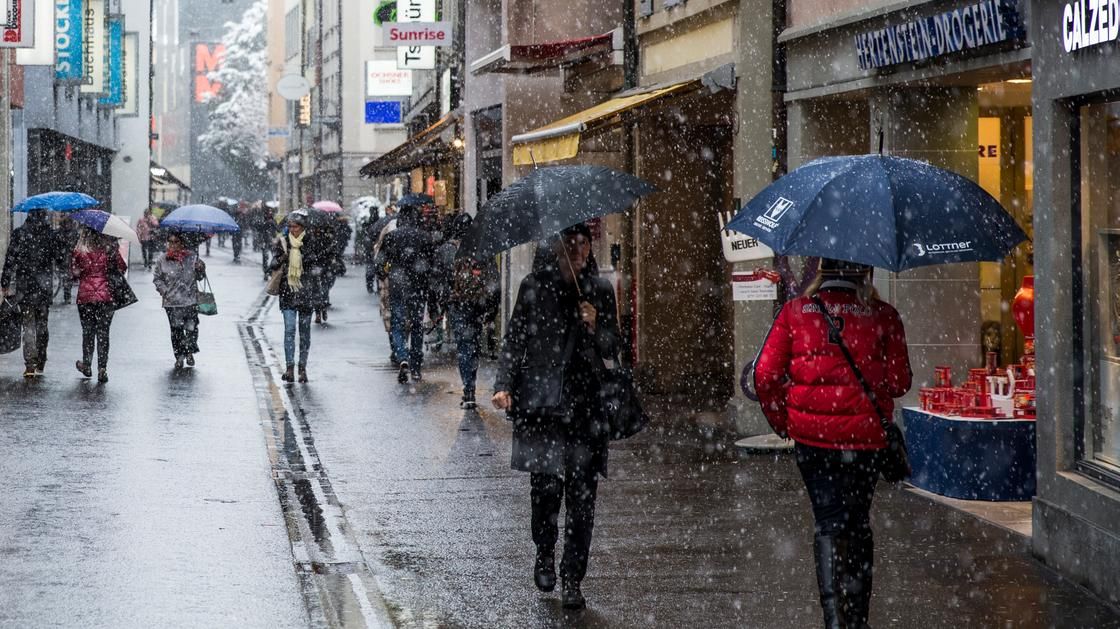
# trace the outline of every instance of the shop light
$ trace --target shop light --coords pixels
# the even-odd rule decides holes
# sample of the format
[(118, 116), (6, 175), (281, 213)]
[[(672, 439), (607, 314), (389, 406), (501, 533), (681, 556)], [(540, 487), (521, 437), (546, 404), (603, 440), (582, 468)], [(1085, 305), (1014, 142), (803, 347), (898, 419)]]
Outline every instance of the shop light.
[(1013, 84), (1032, 84), (1032, 78), (1021, 78), (1019, 79), (1011, 79), (1006, 82)]
[(462, 149), (465, 143), (463, 139), (456, 137), (452, 142), (452, 146), (456, 149)]

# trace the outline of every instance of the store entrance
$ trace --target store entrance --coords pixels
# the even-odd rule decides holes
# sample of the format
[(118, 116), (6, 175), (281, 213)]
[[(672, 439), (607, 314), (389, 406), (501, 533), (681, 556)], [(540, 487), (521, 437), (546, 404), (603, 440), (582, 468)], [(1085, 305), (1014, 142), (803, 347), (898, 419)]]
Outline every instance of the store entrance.
[[(980, 185), (1001, 203), (1033, 240), (1033, 187), (1031, 85), (1030, 79), (1015, 79), (1001, 82), (978, 85), (978, 172)], [(1015, 326), (1010, 306), (1025, 277), (1033, 275), (1033, 249), (1028, 243), (1019, 247), (1002, 262), (980, 264), (981, 342), (983, 352), (994, 351), (1000, 356), (1001, 364), (1014, 364), (1022, 357), (1024, 350), (1023, 337)]]

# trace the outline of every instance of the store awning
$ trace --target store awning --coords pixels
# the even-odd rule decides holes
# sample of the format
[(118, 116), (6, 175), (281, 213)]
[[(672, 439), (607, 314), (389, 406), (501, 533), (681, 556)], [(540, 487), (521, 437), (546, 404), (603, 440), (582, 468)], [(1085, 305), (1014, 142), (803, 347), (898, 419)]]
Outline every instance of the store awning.
[(457, 152), (454, 142), (458, 135), (458, 126), (462, 116), (457, 112), (452, 112), (422, 131), (411, 137), (405, 142), (363, 166), (360, 171), (361, 176), (368, 178), (373, 177), (391, 175), (409, 171), (421, 166), (440, 163), (454, 158)]
[(639, 109), (649, 107), (664, 99), (699, 89), (703, 83), (700, 78), (640, 93), (617, 97), (529, 132), (514, 136), (512, 140), (514, 165), (530, 165), (562, 160), (575, 157), (579, 151), (581, 137), (622, 124), (629, 114)]
[(191, 191), (191, 188), (171, 173), (172, 172), (153, 161), (150, 164), (150, 177), (152, 185), (161, 186), (173, 186), (186, 191)]
[(621, 64), (621, 55), (624, 48), (622, 28), (618, 28), (608, 33), (582, 38), (523, 45), (514, 45), (508, 44), (472, 62), (470, 68), (471, 74), (496, 73), (512, 73), (531, 74), (584, 62), (596, 57), (610, 57), (619, 56), (618, 63)]

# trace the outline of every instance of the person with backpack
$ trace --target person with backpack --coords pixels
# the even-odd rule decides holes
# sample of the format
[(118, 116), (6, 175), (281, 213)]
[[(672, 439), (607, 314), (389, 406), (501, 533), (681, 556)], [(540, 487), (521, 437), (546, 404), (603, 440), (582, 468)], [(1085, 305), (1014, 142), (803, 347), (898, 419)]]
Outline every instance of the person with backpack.
[(432, 270), (434, 246), (431, 236), (421, 225), (420, 209), (414, 206), (404, 206), (400, 209), (397, 229), (386, 234), (380, 248), (378, 266), (388, 281), (388, 288), (390, 307), (390, 334), (394, 357), (399, 363), (398, 381), (402, 384), (422, 380), (423, 342), (423, 319), (427, 298), (429, 276)]
[[(471, 258), (463, 258), (454, 261), (451, 283), (450, 312), (453, 334), (457, 345), (458, 367), (463, 387), (460, 406), (465, 410), (476, 409), (476, 382), (479, 363), (481, 338), (490, 294), (499, 282), (498, 268), (494, 258), (479, 261)], [(453, 227), (451, 237), (456, 249), (471, 222), (471, 216), (463, 214), (464, 220), (457, 221)]]

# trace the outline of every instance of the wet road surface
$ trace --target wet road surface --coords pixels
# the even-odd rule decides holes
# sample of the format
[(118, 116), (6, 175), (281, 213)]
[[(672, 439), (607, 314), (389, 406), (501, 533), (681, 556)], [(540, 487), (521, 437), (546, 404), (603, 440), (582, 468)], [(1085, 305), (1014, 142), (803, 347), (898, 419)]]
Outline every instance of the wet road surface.
[[(400, 386), (388, 362), (388, 346), (374, 300), (365, 294), (359, 273), (351, 272), (335, 289), (329, 327), (314, 326), (310, 365), (311, 384), (286, 387), (342, 510), (341, 522), (360, 546), (394, 624), (407, 627), (526, 627), (541, 626), (630, 627), (813, 627), (820, 622), (810, 546), (812, 526), (807, 499), (791, 458), (737, 456), (726, 440), (707, 441), (689, 431), (659, 430), (611, 446), (611, 479), (601, 482), (591, 563), (584, 588), (589, 610), (565, 615), (556, 594), (541, 594), (533, 587), (527, 475), (509, 470), (510, 428), (494, 411), (465, 412), (458, 409), (459, 381), (449, 355), (431, 362), (422, 383)], [(873, 624), (886, 627), (1120, 627), (1120, 615), (1030, 558), (1026, 539), (910, 493), (881, 485), (874, 511), (878, 548)], [(274, 348), (282, 347), (282, 323), (274, 308), (262, 316), (264, 332)], [(488, 399), (493, 369), (483, 369), (479, 399)]]
[(260, 272), (247, 265), (234, 267), (218, 249), (207, 260), (221, 315), (202, 319), (198, 368), (174, 373), (166, 318), (148, 272), (133, 268), (130, 279), (141, 302), (119, 312), (113, 323), (108, 384), (82, 380), (72, 364), (80, 357), (80, 330), (75, 306), (55, 306), (51, 313), (51, 340), (45, 377), (24, 382), (21, 352), (0, 356), (0, 477), (4, 478), (5, 498), (0, 513), (0, 627), (307, 627), (308, 619), (292, 564), (290, 544), (267, 464), (257, 402), (236, 324), (260, 289)]

